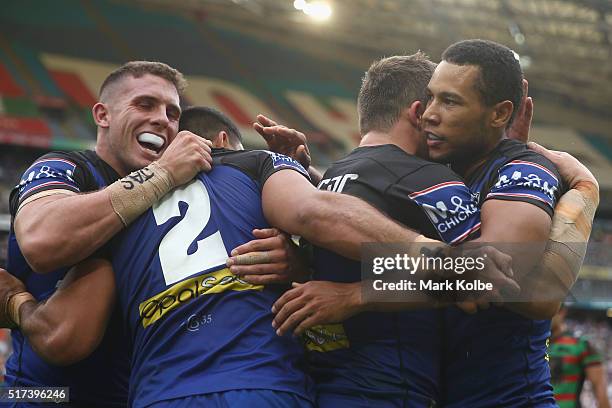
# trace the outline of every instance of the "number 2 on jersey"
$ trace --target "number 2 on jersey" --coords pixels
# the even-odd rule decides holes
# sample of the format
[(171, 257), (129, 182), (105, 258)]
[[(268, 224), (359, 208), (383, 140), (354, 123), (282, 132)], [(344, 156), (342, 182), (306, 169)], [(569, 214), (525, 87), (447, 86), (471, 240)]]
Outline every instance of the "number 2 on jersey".
[(163, 238), (159, 247), (160, 262), (166, 285), (170, 285), (202, 271), (225, 264), (228, 255), (219, 230), (197, 242), (197, 249), (193, 254), (188, 254), (188, 248), (209, 222), (211, 215), (211, 207), (209, 195), (203, 183), (197, 179), (190, 183), (175, 190), (153, 206), (153, 212), (157, 225), (162, 225), (171, 218), (180, 215), (179, 202), (184, 201), (188, 206), (184, 218), (169, 231)]

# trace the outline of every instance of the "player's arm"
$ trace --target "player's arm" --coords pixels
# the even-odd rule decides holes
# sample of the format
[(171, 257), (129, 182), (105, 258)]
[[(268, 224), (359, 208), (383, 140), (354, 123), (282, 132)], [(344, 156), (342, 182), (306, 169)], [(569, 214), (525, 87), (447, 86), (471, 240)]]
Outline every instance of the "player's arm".
[(591, 382), (593, 388), (593, 392), (597, 401), (597, 408), (610, 408), (610, 401), (607, 394), (607, 384), (606, 373), (605, 368), (603, 364), (595, 364), (586, 367), (585, 371), (587, 380)]
[[(32, 297), (20, 298), (25, 292), (6, 299), (11, 320), (17, 325), (36, 353), (50, 363), (58, 365), (68, 365), (84, 359), (96, 349), (103, 337), (115, 303), (115, 282), (111, 263), (103, 259), (89, 259), (72, 268), (63, 280), (61, 285), (50, 298), (42, 302), (36, 302)], [(6, 279), (7, 272), (1, 271), (2, 281)]]
[[(79, 194), (78, 186), (68, 177), (61, 178), (37, 179), (35, 185), (30, 186), (26, 182), (23, 199), (20, 199), (14, 222), (15, 233), (21, 250), (25, 258), (34, 271), (41, 273), (49, 272), (63, 266), (72, 265), (90, 255), (104, 244), (117, 232), (147, 209), (175, 186), (189, 181), (200, 170), (210, 169), (211, 156), (209, 142), (189, 132), (181, 132), (169, 146), (160, 160), (119, 180), (103, 190), (86, 194)], [(46, 183), (50, 185), (59, 185), (56, 189), (40, 191), (30, 195), (26, 194)]]
[[(564, 152), (550, 151), (534, 143), (529, 143), (530, 147), (553, 162), (570, 190), (562, 196), (556, 206), (552, 222), (548, 222), (548, 215), (539, 207), (525, 203), (488, 200), (482, 208), (482, 241), (515, 242), (521, 246), (513, 256), (516, 262), (523, 262), (522, 266), (517, 268), (519, 275), (532, 272), (526, 276), (528, 284), (522, 286), (528, 290), (520, 299), (528, 302), (507, 302), (506, 307), (533, 318), (551, 318), (558, 309), (560, 303), (576, 281), (585, 254), (595, 212), (599, 202), (599, 186), (591, 172), (574, 157)], [(551, 232), (546, 236), (546, 243), (527, 247), (525, 243), (531, 242), (538, 243), (548, 224)]]
[(292, 170), (281, 170), (269, 177), (265, 183), (262, 192), (262, 203), (266, 219), (276, 227), (291, 234), (300, 235), (312, 243), (331, 250), (351, 259), (360, 260), (362, 242), (414, 242), (424, 237), (417, 232), (405, 228), (396, 223), (362, 200), (352, 196), (317, 190), (308, 180), (297, 172)]
[[(536, 282), (530, 281), (528, 285), (524, 279), (527, 272), (534, 269), (543, 255), (545, 248), (545, 244), (549, 235), (551, 224), (551, 219), (545, 211), (529, 203), (515, 201), (489, 200), (482, 206), (481, 213), (482, 224), (479, 242), (500, 244), (509, 243), (504, 251), (513, 257), (514, 271), (520, 271), (517, 275), (517, 280), (524, 290), (520, 300), (537, 298), (539, 291), (533, 290), (533, 286)], [(550, 319), (557, 311), (561, 300), (543, 301), (534, 301), (527, 302), (505, 302), (506, 307), (533, 319)]]

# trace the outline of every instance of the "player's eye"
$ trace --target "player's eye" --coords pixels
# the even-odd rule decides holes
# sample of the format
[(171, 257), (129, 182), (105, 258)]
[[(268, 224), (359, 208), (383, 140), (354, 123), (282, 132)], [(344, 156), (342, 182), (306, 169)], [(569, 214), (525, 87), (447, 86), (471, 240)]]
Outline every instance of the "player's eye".
[(168, 118), (171, 120), (176, 121), (178, 121), (180, 117), (180, 112), (174, 109), (168, 109), (166, 113)]

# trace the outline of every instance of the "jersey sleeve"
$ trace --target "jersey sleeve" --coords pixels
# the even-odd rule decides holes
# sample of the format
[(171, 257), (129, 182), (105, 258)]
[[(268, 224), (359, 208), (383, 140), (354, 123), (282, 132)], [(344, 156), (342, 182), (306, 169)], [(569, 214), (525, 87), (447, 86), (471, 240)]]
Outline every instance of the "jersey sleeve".
[(310, 181), (310, 177), (305, 169), (295, 160), (287, 156), (269, 151), (265, 150), (255, 150), (253, 151), (238, 152), (240, 154), (229, 155), (223, 158), (222, 164), (231, 165), (240, 169), (246, 173), (262, 186), (271, 175), (281, 170), (294, 170), (301, 174)]
[(460, 178), (446, 166), (435, 164), (430, 164), (422, 167), (398, 180), (396, 184), (392, 187), (391, 194), (397, 198), (410, 201), (416, 203), (426, 215), (440, 237), (444, 242), (455, 245), (461, 243), (480, 230), (480, 212), (476, 198)]
[(542, 208), (552, 217), (554, 208), (562, 192), (562, 183), (556, 167), (549, 161), (536, 153), (530, 153), (507, 163), (498, 170), (490, 190), (484, 200), (494, 199), (527, 202)]
[(591, 366), (600, 364), (604, 363), (601, 355), (589, 341), (588, 339), (583, 338), (581, 339), (585, 344), (585, 348), (583, 352), (582, 359), (582, 364), (585, 368)]
[(41, 192), (55, 189), (72, 191), (77, 193), (81, 192), (81, 188), (85, 183), (85, 166), (68, 153), (56, 152), (51, 152), (43, 156), (34, 162), (23, 174), (20, 181), (13, 189), (11, 202), (19, 206), (24, 200), (33, 195)]

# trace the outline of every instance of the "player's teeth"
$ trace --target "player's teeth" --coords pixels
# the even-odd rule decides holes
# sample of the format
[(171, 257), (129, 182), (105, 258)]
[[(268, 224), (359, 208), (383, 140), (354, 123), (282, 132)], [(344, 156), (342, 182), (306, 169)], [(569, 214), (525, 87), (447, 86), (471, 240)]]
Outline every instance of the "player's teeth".
[(138, 135), (137, 140), (140, 142), (144, 143), (148, 143), (154, 146), (159, 149), (160, 148), (164, 145), (164, 140), (163, 138), (152, 133), (142, 133)]

